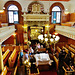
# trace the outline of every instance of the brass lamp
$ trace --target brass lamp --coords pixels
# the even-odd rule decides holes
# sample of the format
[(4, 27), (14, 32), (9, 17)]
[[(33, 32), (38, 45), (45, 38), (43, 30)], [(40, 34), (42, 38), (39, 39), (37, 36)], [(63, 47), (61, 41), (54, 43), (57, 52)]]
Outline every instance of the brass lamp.
[(29, 59), (26, 59), (23, 63), (25, 64), (27, 68), (30, 68), (31, 66), (31, 62), (30, 64)]
[(48, 49), (50, 45), (54, 44), (54, 52), (55, 50), (55, 44), (59, 41), (60, 37), (55, 35), (49, 34), (49, 26), (46, 26), (48, 30), (48, 33), (43, 35), (44, 34), (39, 35), (38, 38), (41, 43), (46, 44), (46, 45)]

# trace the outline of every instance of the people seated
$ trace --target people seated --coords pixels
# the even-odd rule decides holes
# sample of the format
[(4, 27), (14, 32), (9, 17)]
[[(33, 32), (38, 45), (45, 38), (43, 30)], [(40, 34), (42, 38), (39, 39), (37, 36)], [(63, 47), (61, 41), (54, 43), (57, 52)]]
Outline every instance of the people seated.
[(25, 53), (24, 58), (25, 60), (28, 59), (28, 55), (29, 55), (27, 51), (26, 54)]
[(71, 65), (71, 54), (69, 50), (68, 53), (65, 59), (66, 64), (69, 66)]
[(20, 57), (20, 65), (22, 65), (23, 58), (24, 54), (23, 55), (23, 50), (21, 48)]
[(37, 48), (40, 48), (40, 43), (38, 43), (37, 46)]
[(42, 44), (40, 48), (43, 48), (43, 46)]
[(29, 54), (33, 54), (34, 52), (34, 51), (31, 46), (29, 49)]

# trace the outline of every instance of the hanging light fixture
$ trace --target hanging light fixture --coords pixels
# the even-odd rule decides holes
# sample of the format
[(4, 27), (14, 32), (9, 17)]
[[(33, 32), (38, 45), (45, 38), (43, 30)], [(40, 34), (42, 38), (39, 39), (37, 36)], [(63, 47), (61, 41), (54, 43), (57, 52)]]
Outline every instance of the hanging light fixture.
[[(49, 22), (50, 22), (49, 20), (48, 24), (45, 25), (45, 27), (47, 30), (48, 31), (47, 34), (42, 34), (38, 36), (39, 41), (44, 44), (45, 44), (48, 49), (50, 45), (54, 44), (54, 52), (55, 50), (55, 44), (59, 41), (60, 37), (55, 34), (53, 35), (49, 33), (49, 26), (50, 28)], [(50, 6), (50, 0), (49, 1), (49, 8)], [(48, 13), (47, 12), (47, 14), (48, 14)]]

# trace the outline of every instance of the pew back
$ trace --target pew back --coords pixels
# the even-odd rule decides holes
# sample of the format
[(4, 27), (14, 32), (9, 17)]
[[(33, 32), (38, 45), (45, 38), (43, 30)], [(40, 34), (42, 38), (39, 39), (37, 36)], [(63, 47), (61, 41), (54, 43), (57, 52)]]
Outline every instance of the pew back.
[(6, 75), (7, 73), (7, 66), (5, 66), (1, 74), (2, 75)]
[(9, 49), (2, 55), (3, 59), (4, 60), (10, 51)]

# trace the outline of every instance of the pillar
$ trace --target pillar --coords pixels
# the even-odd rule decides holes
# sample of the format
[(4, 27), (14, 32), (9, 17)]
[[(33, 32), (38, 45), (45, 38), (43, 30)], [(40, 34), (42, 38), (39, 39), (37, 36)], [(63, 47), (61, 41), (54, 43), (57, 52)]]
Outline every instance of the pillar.
[(24, 40), (24, 44), (27, 44), (28, 40), (28, 28), (27, 24), (24, 24), (23, 29), (24, 27), (24, 33), (23, 34)]
[(16, 45), (16, 33), (13, 34), (14, 38), (14, 45)]
[(2, 52), (1, 47), (1, 43), (0, 45), (0, 71), (2, 71), (4, 67), (3, 63)]

